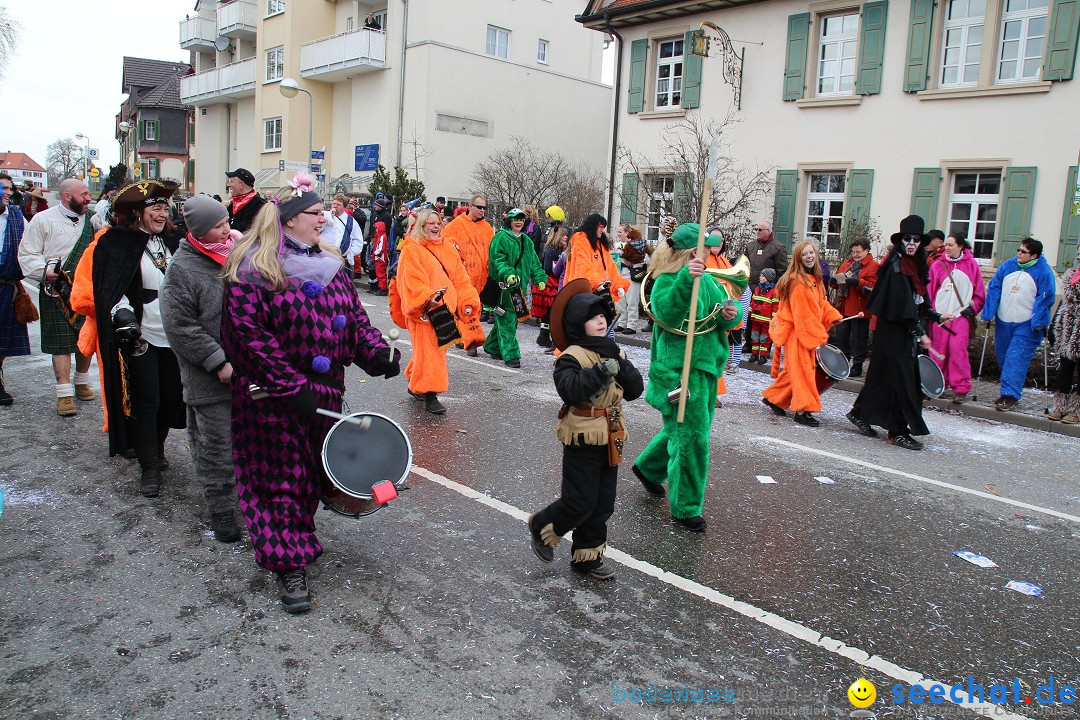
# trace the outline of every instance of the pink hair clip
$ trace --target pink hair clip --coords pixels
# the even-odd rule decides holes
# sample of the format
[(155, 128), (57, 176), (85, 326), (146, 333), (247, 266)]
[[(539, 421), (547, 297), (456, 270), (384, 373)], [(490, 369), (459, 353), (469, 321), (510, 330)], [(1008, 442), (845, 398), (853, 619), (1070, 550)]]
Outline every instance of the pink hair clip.
[(293, 195), (298, 197), (308, 192), (311, 192), (315, 183), (314, 179), (309, 173), (301, 172), (296, 174), (293, 178), (288, 181), (288, 185), (293, 188)]

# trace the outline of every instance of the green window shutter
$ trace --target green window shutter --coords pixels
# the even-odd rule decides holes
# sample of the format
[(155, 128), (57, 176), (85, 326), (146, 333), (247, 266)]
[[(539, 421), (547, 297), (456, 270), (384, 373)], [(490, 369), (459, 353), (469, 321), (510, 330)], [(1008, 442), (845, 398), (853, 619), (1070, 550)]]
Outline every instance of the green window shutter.
[(1080, 214), (1073, 213), (1078, 166), (1074, 165), (1069, 168), (1067, 175), (1060, 239), (1057, 268), (1062, 271), (1075, 259), (1078, 242), (1080, 238)]
[(855, 87), (855, 94), (860, 95), (880, 94), (886, 25), (888, 10), (888, 0), (881, 0), (877, 2), (869, 2), (863, 5), (861, 15), (861, 24), (859, 44), (858, 70)]
[(697, 222), (698, 218), (694, 210), (693, 184), (694, 178), (694, 173), (676, 173), (674, 177), (674, 196), (675, 214), (680, 223), (691, 222)]
[(798, 170), (777, 170), (776, 175), (773, 228), (775, 238), (790, 249), (795, 222), (796, 210), (796, 196), (798, 177)]
[(803, 13), (788, 16), (787, 46), (783, 93), (783, 101), (791, 101), (800, 99), (804, 97), (805, 84), (805, 75), (808, 52), (809, 34), (811, 23), (811, 17), (809, 13)]
[(943, 177), (941, 168), (914, 168), (910, 210), (911, 214), (918, 215), (924, 220), (926, 228), (933, 228), (936, 222), (940, 185)]
[(1072, 80), (1077, 51), (1078, 37), (1080, 33), (1080, 3), (1076, 0), (1055, 0), (1052, 5), (1042, 79), (1047, 80)]
[(637, 222), (639, 197), (639, 186), (640, 184), (639, 175), (635, 173), (624, 173), (620, 205), (620, 222), (624, 224), (633, 224)]
[(189, 120), (188, 135), (188, 144), (193, 144), (195, 141), (195, 123), (194, 119)]
[(649, 41), (645, 39), (639, 39), (631, 43), (629, 80), (628, 89), (629, 96), (627, 110), (631, 114), (636, 114), (645, 109), (645, 85), (647, 70), (647, 58)]
[(870, 216), (870, 210), (874, 173), (873, 169), (853, 169), (848, 172), (846, 185), (847, 189), (844, 207), (844, 224), (851, 222), (857, 225), (866, 225)]
[(1019, 245), (1030, 233), (1030, 224), (1037, 171), (1037, 167), (1013, 167), (1006, 169), (997, 229), (998, 249), (997, 262), (1001, 262), (1014, 256)]
[(195, 159), (189, 159), (188, 164), (188, 175), (187, 180), (188, 184), (193, 184), (195, 180)]
[(138, 124), (138, 135), (140, 141), (145, 141), (146, 137), (145, 126), (145, 121), (139, 119)]
[(930, 64), (931, 37), (933, 26), (934, 0), (912, 0), (907, 46), (907, 55), (904, 86), (904, 92), (914, 92), (926, 89)]
[(688, 52), (693, 43), (693, 30), (685, 33), (684, 42), (683, 70), (681, 100), (680, 104), (683, 109), (691, 109), (700, 107), (702, 67), (702, 58)]

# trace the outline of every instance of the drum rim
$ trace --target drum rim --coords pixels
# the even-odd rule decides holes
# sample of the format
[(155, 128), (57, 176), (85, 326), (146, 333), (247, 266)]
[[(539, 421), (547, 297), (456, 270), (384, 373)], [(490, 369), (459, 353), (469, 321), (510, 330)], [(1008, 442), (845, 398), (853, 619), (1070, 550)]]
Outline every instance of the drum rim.
[[(934, 358), (926, 354), (919, 354), (917, 362), (917, 366), (919, 371), (920, 389), (925, 396), (934, 399), (939, 399), (946, 389), (946, 385), (942, 368)], [(941, 390), (935, 394), (927, 391), (927, 386), (923, 378), (922, 365), (924, 364), (922, 358), (924, 358), (935, 366), (940, 380)]]
[[(374, 497), (372, 493), (359, 493), (353, 490), (343, 487), (329, 467), (327, 460), (327, 447), (326, 442), (337, 427), (347, 423), (347, 419), (343, 418), (336, 421), (327, 432), (323, 445), (321, 453), (324, 470), (333, 485), (344, 494), (350, 497), (361, 500), (369, 500)], [(373, 412), (355, 412), (347, 414), (347, 418), (360, 416), (369, 417), (378, 417), (387, 421), (396, 427), (401, 433), (405, 440), (407, 451), (407, 458), (406, 471), (400, 479), (394, 482), (395, 487), (399, 488), (403, 486), (411, 471), (413, 456), (413, 451), (410, 438), (402, 426), (393, 419), (381, 413)]]
[(839, 382), (850, 378), (851, 367), (850, 360), (847, 364), (847, 372), (840, 376), (833, 375), (827, 368), (823, 366), (820, 360), (822, 348), (831, 348), (838, 355), (847, 359), (847, 358), (837, 346), (830, 343), (825, 343), (815, 348), (815, 359), (817, 366), (826, 377), (835, 382)]

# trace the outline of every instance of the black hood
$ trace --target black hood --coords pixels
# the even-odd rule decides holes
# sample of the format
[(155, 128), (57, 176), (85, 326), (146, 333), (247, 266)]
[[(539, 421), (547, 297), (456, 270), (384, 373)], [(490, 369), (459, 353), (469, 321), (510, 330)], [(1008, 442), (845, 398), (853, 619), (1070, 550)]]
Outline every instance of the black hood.
[(614, 322), (611, 304), (595, 293), (580, 293), (569, 300), (563, 316), (563, 322), (566, 334), (571, 344), (583, 344), (586, 337), (584, 325), (587, 321), (599, 314), (605, 315), (609, 326)]

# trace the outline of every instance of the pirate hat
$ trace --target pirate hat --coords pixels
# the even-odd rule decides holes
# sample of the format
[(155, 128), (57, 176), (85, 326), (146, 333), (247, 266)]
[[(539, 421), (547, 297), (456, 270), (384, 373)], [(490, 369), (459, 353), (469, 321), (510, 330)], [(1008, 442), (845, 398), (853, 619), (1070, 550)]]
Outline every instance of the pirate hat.
[(129, 185), (120, 190), (115, 197), (112, 208), (113, 213), (118, 217), (129, 213), (138, 208), (160, 203), (167, 203), (178, 188), (178, 184), (170, 181), (144, 180)]

